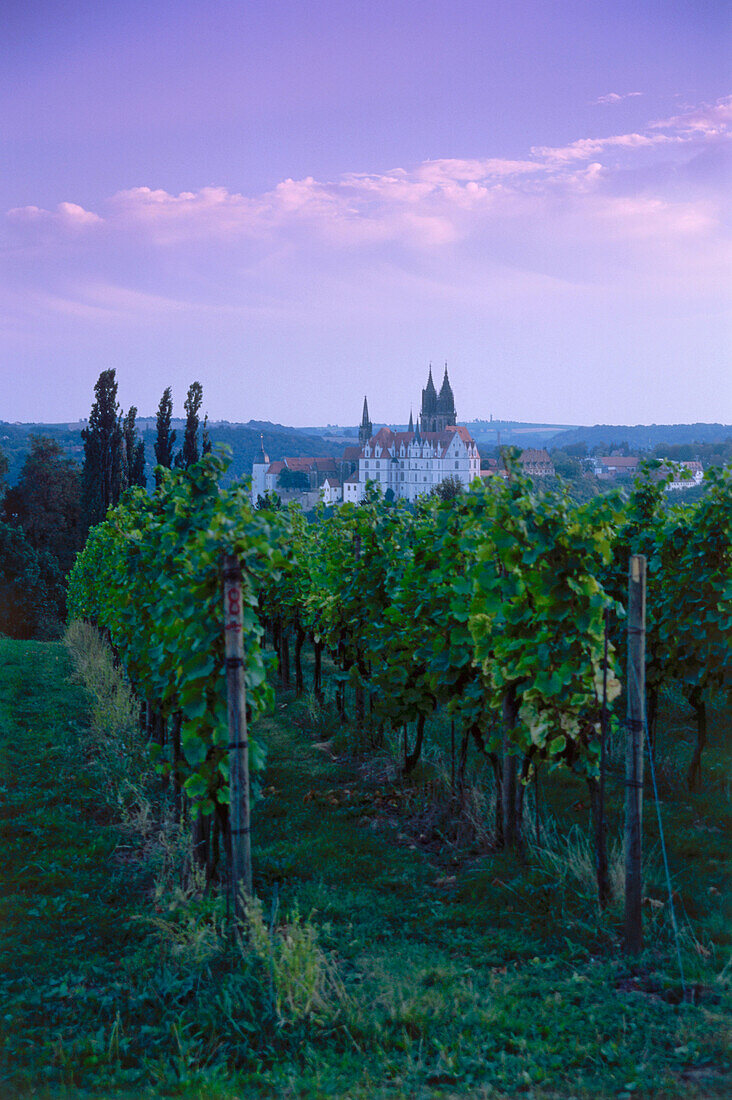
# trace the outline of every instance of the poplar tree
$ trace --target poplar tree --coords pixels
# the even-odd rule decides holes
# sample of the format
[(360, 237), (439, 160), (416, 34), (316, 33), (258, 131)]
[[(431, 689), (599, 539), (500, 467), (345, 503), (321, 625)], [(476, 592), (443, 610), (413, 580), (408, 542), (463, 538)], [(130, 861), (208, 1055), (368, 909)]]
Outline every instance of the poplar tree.
[(212, 451), (212, 443), (208, 427), (208, 414), (205, 414), (202, 430), (202, 455), (210, 454)]
[(144, 441), (138, 437), (136, 422), (137, 410), (136, 406), (131, 406), (123, 421), (123, 430), (127, 475), (127, 485), (145, 487), (147, 481), (144, 470), (145, 468)]
[[(156, 464), (169, 469), (173, 464), (173, 448), (176, 437), (176, 432), (171, 430), (172, 408), (172, 396), (171, 387), (166, 387), (160, 401), (157, 414), (156, 427), (157, 433), (154, 451), (155, 449)], [(156, 472), (156, 488), (161, 482), (161, 476)]]
[(198, 434), (200, 426), (199, 412), (202, 402), (203, 393), (201, 384), (196, 381), (190, 385), (184, 405), (186, 420), (183, 447), (176, 459), (176, 465), (186, 469), (198, 461), (199, 456), (198, 441)]
[(95, 385), (95, 400), (92, 406), (87, 427), (81, 433), (84, 445), (84, 461), (82, 478), (83, 508), (86, 525), (90, 527), (102, 521), (109, 507), (118, 503), (123, 487), (124, 460), (122, 427), (120, 421), (115, 369), (102, 371)]

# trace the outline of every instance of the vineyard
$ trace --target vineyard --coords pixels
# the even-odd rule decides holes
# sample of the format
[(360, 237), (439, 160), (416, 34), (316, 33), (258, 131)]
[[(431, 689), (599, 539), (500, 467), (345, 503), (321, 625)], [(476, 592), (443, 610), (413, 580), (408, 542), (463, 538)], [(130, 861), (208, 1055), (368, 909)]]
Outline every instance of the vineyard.
[[(707, 493), (696, 506), (664, 508), (664, 483), (647, 476), (626, 501), (608, 494), (574, 506), (563, 492), (538, 492), (514, 468), (507, 484), (479, 488), (448, 502), (427, 498), (416, 507), (385, 505), (375, 488), (360, 506), (348, 505), (310, 525), (296, 506), (280, 511), (252, 510), (243, 487), (218, 488), (226, 461), (210, 454), (188, 472), (169, 473), (152, 498), (139, 489), (94, 529), (69, 578), (69, 617), (88, 620), (105, 631), (146, 711), (147, 723), (173, 787), (178, 818), (187, 806), (195, 823), (197, 849), (212, 878), (226, 874), (218, 860), (229, 839), (229, 733), (221, 601), (223, 554), (241, 562), (242, 572), (244, 681), (250, 721), (271, 707), (274, 695), (264, 637), (272, 638), (283, 688), (288, 689), (293, 643), (296, 693), (304, 692), (303, 646), (314, 648), (313, 696), (323, 700), (323, 653), (333, 667), (334, 702), (343, 723), (349, 717), (356, 736), (379, 748), (387, 735), (403, 734), (403, 774), (412, 773), (422, 754), (427, 720), (438, 711), (449, 717), (458, 745), (454, 797), (460, 809), (469, 746), (489, 760), (497, 792), (494, 842), (498, 848), (520, 843), (526, 787), (540, 774), (565, 768), (585, 778), (597, 818), (602, 737), (609, 727), (612, 704), (619, 696), (629, 556), (645, 554), (652, 578), (648, 605), (646, 674), (650, 736), (653, 741), (659, 691), (671, 679), (679, 683), (697, 718), (697, 743), (687, 771), (690, 790), (700, 783), (708, 692), (732, 683), (732, 557), (732, 476), (712, 468)], [(255, 736), (248, 743), (248, 765), (255, 784), (266, 765), (266, 744)], [(603, 828), (595, 829), (600, 875), (606, 863)], [(608, 896), (608, 882), (598, 882), (601, 901)]]
[[(537, 900), (545, 873), (585, 900), (580, 907), (584, 958), (611, 967), (621, 945), (623, 869), (619, 851), (625, 730), (628, 567), (632, 555), (643, 555), (648, 565), (645, 672), (648, 739), (659, 761), (673, 760), (680, 800), (705, 798), (708, 725), (718, 728), (732, 678), (732, 475), (711, 469), (707, 490), (697, 504), (668, 506), (662, 483), (648, 473), (627, 498), (607, 493), (578, 506), (562, 491), (539, 491), (517, 472), (447, 501), (426, 497), (413, 507), (385, 502), (374, 489), (364, 502), (307, 518), (296, 508), (255, 510), (241, 484), (221, 488), (226, 459), (210, 454), (188, 470), (166, 471), (154, 495), (133, 489), (91, 534), (69, 577), (69, 618), (92, 624), (109, 646), (134, 711), (141, 710), (139, 769), (152, 768), (153, 812), (191, 853), (176, 889), (188, 898), (183, 921), (195, 910), (197, 934), (238, 911), (236, 886), (245, 883), (243, 938), (269, 967), (277, 1019), (314, 1020), (363, 1056), (370, 1043), (344, 1008), (349, 979), (317, 954), (315, 928), (299, 916), (289, 883), (304, 873), (285, 853), (288, 843), (325, 868), (316, 831), (309, 842), (298, 830), (343, 820), (345, 852), (356, 817), (361, 831), (380, 830), (367, 879), (383, 865), (397, 892), (405, 935), (424, 919), (423, 874), (432, 873), (455, 914), (471, 889), (492, 921), (497, 897), (513, 914), (540, 969), (541, 939), (556, 951), (567, 935), (565, 906)], [(704, 966), (723, 967), (724, 934), (703, 944), (681, 916), (686, 978), (664, 978), (668, 1004), (705, 1004), (711, 980)], [(651, 852), (644, 901), (647, 946), (643, 967), (674, 969), (672, 930), (658, 852)], [(231, 686), (235, 662), (224, 631), (224, 560), (240, 565), (241, 602), (235, 606), (242, 642), (242, 733), (231, 742)], [(251, 787), (253, 891), (235, 869), (240, 793), (230, 768), (242, 743)], [(441, 1095), (474, 1095), (468, 1081), (481, 1081), (475, 1064), (465, 1078), (457, 1049), (446, 1049), (418, 1079)], [(304, 1001), (292, 994), (290, 950), (321, 962), (321, 982)], [(488, 925), (479, 933), (490, 967), (502, 974), (516, 947)], [(364, 878), (363, 853), (339, 854), (335, 840), (330, 857), (344, 883)], [(454, 944), (440, 942), (439, 958), (476, 958), (456, 915)], [(676, 743), (669, 701), (693, 720), (694, 744)], [(408, 1048), (430, 1039), (429, 1013), (421, 1022), (402, 1022)], [(517, 1068), (494, 1080), (506, 1094), (529, 1086)], [(286, 938), (277, 941), (279, 895), (292, 901)], [(484, 1026), (468, 993), (457, 1013)], [(561, 1079), (559, 1062), (533, 1078), (535, 1084)], [(414, 866), (416, 896), (405, 892), (405, 867)], [(715, 1067), (703, 1087), (725, 1091)], [(623, 1063), (607, 1044), (605, 1063)], [(423, 1095), (395, 1088), (382, 1095)]]

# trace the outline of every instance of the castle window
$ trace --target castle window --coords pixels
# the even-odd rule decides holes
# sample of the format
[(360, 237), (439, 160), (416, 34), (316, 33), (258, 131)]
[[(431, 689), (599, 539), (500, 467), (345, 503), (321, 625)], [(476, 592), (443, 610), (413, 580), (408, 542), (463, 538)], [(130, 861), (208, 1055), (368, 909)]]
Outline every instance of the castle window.
[(458, 469), (459, 467), (459, 461), (457, 460), (455, 460), (455, 469)]
[(376, 468), (379, 469), (380, 467), (380, 462), (378, 461), (376, 461)]
[(365, 469), (368, 469), (369, 467), (369, 462), (367, 459), (365, 462)]

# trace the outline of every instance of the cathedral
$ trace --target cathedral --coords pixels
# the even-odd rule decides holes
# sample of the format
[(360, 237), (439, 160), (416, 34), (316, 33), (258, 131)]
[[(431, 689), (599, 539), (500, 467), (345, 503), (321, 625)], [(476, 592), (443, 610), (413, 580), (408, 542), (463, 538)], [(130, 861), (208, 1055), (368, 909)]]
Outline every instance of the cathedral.
[(466, 428), (457, 426), (454, 399), (446, 365), (439, 395), (430, 370), (426, 386), (422, 391), (421, 412), (415, 427), (411, 413), (407, 432), (397, 432), (385, 427), (374, 435), (365, 397), (359, 435), (359, 449), (356, 472), (342, 482), (342, 500), (356, 502), (363, 498), (368, 481), (379, 485), (385, 495), (390, 491), (393, 496), (413, 501), (419, 496), (430, 492), (447, 477), (456, 478), (466, 487), (480, 475), (480, 458), (477, 445)]

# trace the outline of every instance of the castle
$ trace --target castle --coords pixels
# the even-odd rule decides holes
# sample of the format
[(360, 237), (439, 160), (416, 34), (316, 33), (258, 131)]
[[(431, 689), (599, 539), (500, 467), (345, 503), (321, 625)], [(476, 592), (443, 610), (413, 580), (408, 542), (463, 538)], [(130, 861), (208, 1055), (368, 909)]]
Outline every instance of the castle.
[(368, 480), (378, 484), (385, 495), (391, 491), (394, 497), (413, 501), (419, 496), (430, 492), (447, 477), (457, 479), (466, 487), (480, 475), (480, 457), (477, 445), (466, 428), (457, 426), (453, 393), (446, 365), (439, 395), (435, 387), (430, 366), (427, 383), (422, 392), (421, 410), (416, 427), (411, 412), (407, 432), (397, 432), (385, 427), (373, 435), (366, 397), (359, 434), (360, 449), (355, 472), (343, 482), (343, 500), (357, 502), (363, 498)]
[[(439, 395), (432, 379), (431, 365), (426, 386), (422, 391), (421, 411), (416, 426), (410, 413), (408, 429), (403, 432), (384, 427), (374, 434), (366, 397), (364, 401), (358, 447), (346, 447), (343, 460), (310, 458), (286, 459), (271, 464), (263, 448), (253, 466), (252, 501), (270, 491), (280, 491), (283, 470), (308, 472), (310, 489), (304, 493), (305, 498), (317, 494), (327, 505), (350, 501), (357, 503), (364, 497), (367, 481), (381, 486), (383, 494), (414, 501), (418, 496), (429, 493), (446, 478), (458, 479), (466, 488), (480, 473), (480, 457), (477, 445), (465, 427), (457, 426), (454, 399), (446, 365)], [(311, 506), (310, 500), (303, 500), (306, 506)]]

